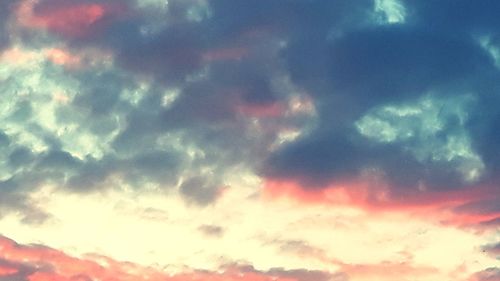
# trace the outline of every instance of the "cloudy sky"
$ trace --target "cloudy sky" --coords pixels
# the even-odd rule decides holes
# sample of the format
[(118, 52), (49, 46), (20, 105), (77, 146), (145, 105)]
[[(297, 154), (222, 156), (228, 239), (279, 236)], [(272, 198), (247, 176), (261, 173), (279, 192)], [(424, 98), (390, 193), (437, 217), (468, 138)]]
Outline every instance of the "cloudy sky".
[(428, 281), (500, 281), (500, 44), (500, 0), (445, 0), (433, 1), (411, 0), (0, 0), (0, 281)]

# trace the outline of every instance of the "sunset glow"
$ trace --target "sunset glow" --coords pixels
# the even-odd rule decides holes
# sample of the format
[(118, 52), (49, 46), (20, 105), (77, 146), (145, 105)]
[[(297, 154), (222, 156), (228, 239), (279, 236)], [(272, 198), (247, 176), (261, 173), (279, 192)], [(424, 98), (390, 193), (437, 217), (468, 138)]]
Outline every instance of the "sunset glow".
[(0, 252), (0, 281), (442, 281), (500, 281), (500, 49), (500, 2), (393, 0), (0, 0)]

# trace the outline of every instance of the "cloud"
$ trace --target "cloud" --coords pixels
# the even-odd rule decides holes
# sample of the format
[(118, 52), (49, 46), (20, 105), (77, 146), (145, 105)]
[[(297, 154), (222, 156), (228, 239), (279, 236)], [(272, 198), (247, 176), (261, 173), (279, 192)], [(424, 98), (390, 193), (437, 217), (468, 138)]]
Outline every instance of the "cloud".
[(218, 191), (219, 187), (210, 183), (210, 179), (207, 179), (199, 177), (194, 177), (186, 180), (180, 185), (180, 193), (190, 201), (198, 204), (205, 205), (209, 203), (214, 201), (217, 196)]
[[(386, 195), (390, 201), (418, 190), (422, 191), (474, 188), (480, 185), (497, 185), (498, 158), (493, 145), (496, 141), (496, 110), (488, 105), (495, 103), (499, 86), (496, 78), (499, 74), (495, 59), (480, 40), (481, 35), (494, 37), (494, 21), (488, 12), (478, 7), (467, 9), (462, 1), (460, 8), (454, 6), (451, 10), (465, 12), (469, 21), (457, 23), (449, 16), (439, 17), (450, 3), (435, 4), (432, 9), (415, 1), (403, 1), (390, 5), (379, 1), (376, 9), (397, 8), (405, 12), (405, 18), (392, 23), (375, 20), (356, 24), (331, 26), (329, 32), (316, 41), (291, 41), (283, 51), (293, 82), (306, 89), (313, 96), (318, 112), (318, 122), (315, 130), (274, 152), (261, 168), (261, 175), (272, 180), (294, 180), (306, 190), (325, 188), (349, 181), (378, 178), (375, 184), (387, 186)], [(450, 31), (455, 22), (456, 26), (469, 25), (457, 33)], [(436, 25), (430, 26), (431, 16), (440, 18)], [(481, 18), (484, 11), (486, 18)]]
[[(0, 0), (0, 158), (0, 216), (19, 219), (24, 225), (18, 233), (29, 233), (29, 224), (67, 226), (68, 232), (75, 235), (84, 224), (94, 228), (97, 221), (107, 226), (97, 232), (104, 239), (98, 243), (119, 256), (124, 250), (108, 232), (134, 228), (127, 219), (145, 227), (149, 241), (141, 246), (163, 251), (172, 245), (178, 253), (171, 260), (216, 263), (222, 252), (253, 263), (230, 263), (218, 270), (205, 271), (192, 269), (173, 274), (101, 257), (72, 257), (60, 251), (37, 245), (21, 245), (0, 237), (0, 280), (56, 281), (84, 281), (111, 278), (127, 280), (225, 280), (338, 281), (388, 278), (387, 272), (396, 273), (401, 280), (445, 275), (454, 270), (461, 256), (440, 261), (444, 268), (425, 267), (449, 244), (426, 237), (415, 255), (393, 255), (401, 246), (381, 247), (387, 233), (398, 237), (402, 219), (388, 229), (374, 217), (399, 214), (404, 220), (424, 219), (441, 226), (495, 229), (499, 219), (498, 174), (500, 170), (498, 89), (500, 54), (496, 2), (474, 5), (461, 0), (426, 4), (412, 0), (318, 0), (298, 1), (276, 0), (113, 0), (104, 2), (91, 0)], [(128, 216), (108, 228), (108, 218), (81, 218), (95, 206), (82, 199), (106, 194), (134, 194), (116, 206)], [(304, 227), (334, 208), (354, 208), (364, 222), (341, 223), (335, 218), (317, 230), (328, 234), (333, 220), (338, 229), (356, 229), (352, 233), (334, 232), (344, 238), (331, 242), (331, 238)], [(469, 253), (468, 260), (477, 258), (467, 246), (477, 239), (450, 231), (449, 237), (464, 237), (457, 253)], [(144, 193), (163, 200), (154, 207), (130, 204)], [(346, 237), (353, 235), (371, 245), (375, 256), (360, 261), (356, 249), (363, 251), (368, 246)], [(337, 272), (292, 267), (305, 259), (312, 265), (334, 266)], [(243, 213), (247, 223), (242, 229), (224, 223)], [(205, 253), (197, 248), (204, 243), (186, 238), (215, 237)], [(273, 236), (274, 245), (262, 248), (259, 234)], [(159, 257), (139, 247), (125, 251), (141, 253), (143, 259)], [(479, 279), (496, 278), (495, 269), (476, 274)], [(173, 225), (168, 232), (154, 224), (169, 221)], [(288, 209), (282, 209), (281, 197), (293, 198)], [(179, 200), (195, 212), (189, 212), (171, 202)], [(187, 231), (174, 223), (190, 221)], [(255, 223), (268, 221), (272, 222), (262, 230)], [(271, 218), (270, 210), (287, 214)], [(483, 248), (487, 252), (496, 252), (495, 245)], [(411, 237), (417, 227), (407, 227)], [(49, 206), (49, 197), (60, 203)], [(125, 237), (137, 239), (130, 230)], [(187, 240), (179, 244), (170, 237)], [(238, 188), (251, 184), (251, 191)], [(193, 259), (181, 256), (196, 253)]]
[(286, 270), (282, 268), (273, 268), (267, 271), (262, 271), (256, 270), (253, 266), (247, 265), (239, 265), (229, 265), (230, 268), (234, 268), (241, 271), (242, 273), (250, 275), (264, 274), (287, 280), (289, 277), (291, 280), (302, 281), (311, 281), (315, 280), (320, 281), (346, 281), (350, 280), (346, 274), (342, 273), (336, 273), (332, 274), (320, 271), (308, 270), (302, 269), (290, 270)]
[[(2, 35), (11, 38), (3, 45), (0, 89), (10, 101), (2, 103), (2, 155), (9, 159), (1, 165), (3, 185), (17, 186), (4, 193), (21, 198), (43, 185), (54, 185), (81, 192), (113, 187), (175, 190), (187, 201), (202, 206), (215, 202), (232, 167), (245, 167), (261, 176), (264, 182), (293, 182), (305, 191), (331, 190), (343, 183), (373, 181), (378, 187), (364, 187), (371, 192), (357, 190), (345, 191), (352, 196), (375, 197), (369, 202), (381, 202), (380, 197), (389, 205), (412, 204), (412, 195), (429, 200), (438, 193), (451, 196), (453, 190), (495, 185), (500, 167), (500, 155), (496, 153), (498, 108), (498, 35), (494, 27), (497, 21), (486, 6), (497, 7), (493, 2), (473, 7), (463, 1), (455, 6), (449, 1), (427, 5), (414, 1), (281, 1), (254, 1), (250, 4), (232, 0), (170, 1), (115, 0), (104, 3), (86, 0), (5, 1)], [(482, 221), (495, 219), (498, 210), (486, 208)], [(483, 196), (476, 196), (475, 204), (495, 205), (498, 196), (486, 202)], [(472, 210), (472, 200), (454, 211)], [(464, 11), (464, 21), (457, 21), (459, 11)], [(477, 188), (495, 193), (493, 188)]]
[(500, 242), (496, 243), (490, 244), (483, 246), (483, 251), (484, 251), (491, 255), (492, 257), (496, 257), (497, 260), (500, 259)]
[(40, 245), (21, 245), (5, 237), (0, 237), (0, 280), (21, 280), (38, 281), (49, 280), (74, 281), (103, 280), (119, 280), (123, 281), (132, 280), (204, 280), (208, 279), (224, 281), (237, 280), (257, 280), (268, 281), (272, 280), (285, 281), (295, 281), (330, 280), (340, 281), (348, 280), (342, 275), (302, 269), (288, 270), (278, 268), (267, 271), (259, 271), (250, 266), (245, 266), (234, 264), (222, 266), (220, 272), (214, 272), (191, 269), (173, 275), (154, 268), (142, 266), (128, 262), (121, 262), (102, 256), (90, 255), (80, 258), (73, 257), (57, 250)]
[(10, 14), (16, 1), (17, 0), (8, 0), (6, 1), (2, 1), (0, 5), (0, 19), (1, 17), (0, 24), (0, 50), (1, 50), (9, 44), (9, 35), (7, 29), (7, 22)]
[(482, 271), (476, 273), (468, 280), (475, 281), (495, 281), (500, 280), (500, 269), (498, 268), (489, 268)]
[(41, 1), (28, 1), (20, 2), (17, 6), (17, 19), (22, 27), (41, 31), (45, 31), (69, 39), (75, 39), (88, 37), (98, 32), (114, 20), (116, 20), (118, 15), (123, 12), (124, 1), (112, 1), (104, 4), (93, 1), (81, 1), (75, 0), (69, 1), (49, 0)]
[(220, 226), (214, 225), (202, 225), (197, 229), (205, 235), (209, 237), (222, 237), (224, 233), (224, 228)]
[[(314, 133), (272, 157), (270, 167), (280, 173), (280, 160), (287, 165), (299, 165), (295, 169), (307, 171), (318, 172), (310, 177), (335, 177), (338, 169), (363, 169), (362, 165), (370, 165), (370, 162), (381, 162), (382, 169), (391, 174), (403, 174), (405, 169), (425, 169), (428, 163), (410, 156), (403, 145), (380, 145), (368, 143), (352, 129), (353, 124), (375, 108), (385, 105), (403, 105), (432, 92), (431, 99), (438, 100), (443, 96), (453, 95), (455, 97), (465, 90), (480, 91), (474, 97), (480, 99), (483, 89), (479, 88), (483, 82), (483, 76), (496, 71), (488, 55), (474, 42), (442, 36), (410, 27), (398, 25), (394, 26), (372, 27), (358, 31), (349, 32), (330, 43), (322, 43), (330, 50), (323, 54), (330, 67), (322, 74), (327, 84), (322, 89), (316, 90), (311, 86), (311, 91), (317, 95), (320, 116), (319, 127)], [(439, 179), (433, 179), (436, 175), (420, 175), (416, 172), (413, 179), (403, 179), (409, 185), (415, 185), (415, 181), (438, 181), (437, 185), (447, 184)], [(409, 167), (399, 170), (390, 163), (384, 163), (392, 155), (399, 155), (394, 161), (400, 164), (408, 163)], [(439, 122), (452, 122), (457, 116), (437, 116), (433, 118), (450, 118)], [(294, 158), (294, 154), (305, 160), (286, 161), (286, 157)], [(455, 128), (440, 128), (444, 135)], [(301, 72), (300, 78), (317, 74)], [(441, 173), (449, 173), (437, 166)], [(465, 127), (469, 125), (462, 122), (459, 126)], [(287, 169), (285, 165), (282, 170), (286, 174)], [(343, 171), (352, 174), (357, 171)], [(447, 106), (446, 99), (442, 107)], [(291, 64), (292, 72), (295, 64)], [(453, 186), (457, 182), (449, 182)], [(402, 115), (396, 117), (401, 120)]]
[(463, 34), (472, 33), (474, 34), (489, 33), (495, 34), (499, 32), (495, 27), (499, 19), (495, 17), (492, 9), (498, 8), (498, 3), (494, 1), (488, 1), (481, 5), (474, 5), (466, 1), (444, 1), (430, 5), (424, 5), (418, 1), (406, 0), (405, 3), (411, 12), (412, 16), (411, 20), (416, 24), (423, 25), (427, 25), (431, 20), (433, 23), (433, 27), (437, 30), (444, 32), (448, 31), (452, 29)]
[[(50, 52), (14, 47), (3, 52), (2, 77), (2, 93), (11, 100), (2, 104), (2, 154), (7, 160), (2, 165), (2, 183), (13, 187), (2, 191), (23, 198), (28, 193), (44, 185), (55, 185), (81, 191), (104, 187), (114, 175), (118, 175), (133, 187), (150, 183), (175, 187), (180, 167), (187, 164), (185, 155), (180, 147), (175, 148), (168, 144), (160, 145), (155, 144), (159, 135), (148, 137), (150, 142), (143, 142), (142, 146), (117, 155), (113, 141), (129, 115), (136, 111), (135, 104), (125, 96), (129, 92), (141, 91), (138, 81), (131, 76), (118, 75), (115, 68), (93, 72), (103, 65), (90, 63), (80, 69), (66, 70), (64, 66), (54, 62)], [(92, 56), (92, 52), (81, 56)]]

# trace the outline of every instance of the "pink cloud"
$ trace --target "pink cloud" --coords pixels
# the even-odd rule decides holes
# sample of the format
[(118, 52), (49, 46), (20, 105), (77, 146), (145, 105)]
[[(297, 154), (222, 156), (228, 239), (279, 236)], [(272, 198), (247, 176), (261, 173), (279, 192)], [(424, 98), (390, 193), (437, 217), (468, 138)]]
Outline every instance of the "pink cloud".
[(13, 277), (21, 277), (31, 281), (87, 281), (91, 280), (112, 281), (234, 281), (308, 281), (298, 276), (293, 278), (293, 273), (281, 272), (276, 273), (253, 270), (242, 270), (237, 266), (226, 267), (222, 272), (216, 272), (192, 270), (183, 273), (171, 274), (149, 267), (143, 266), (128, 262), (120, 262), (104, 256), (94, 255), (87, 255), (82, 258), (73, 257), (61, 251), (39, 245), (21, 245), (5, 237), (0, 236), (0, 260), (10, 265), (8, 266), (0, 266), (0, 276)]
[(472, 226), (500, 218), (500, 213), (496, 212), (490, 213), (458, 212), (453, 209), (469, 203), (488, 199), (493, 191), (493, 187), (486, 185), (467, 189), (440, 191), (405, 190), (395, 194), (390, 187), (382, 183), (371, 182), (364, 180), (354, 180), (336, 183), (320, 188), (308, 188), (293, 180), (287, 181), (269, 179), (265, 181), (262, 196), (268, 200), (274, 200), (283, 197), (290, 198), (301, 204), (313, 204), (340, 205), (354, 207), (366, 210), (372, 213), (383, 212), (401, 212), (434, 219), (445, 224), (459, 226)]
[(18, 272), (18, 269), (14, 268), (15, 267), (5, 266), (0, 266), (0, 276), (12, 275)]
[(117, 5), (98, 3), (80, 3), (73, 1), (50, 1), (43, 5), (39, 5), (37, 0), (23, 2), (19, 5), (16, 12), (18, 21), (21, 26), (34, 29), (45, 29), (49, 31), (63, 36), (69, 38), (79, 38), (88, 36), (97, 30), (97, 25), (110, 16), (115, 16), (120, 13), (123, 9)]

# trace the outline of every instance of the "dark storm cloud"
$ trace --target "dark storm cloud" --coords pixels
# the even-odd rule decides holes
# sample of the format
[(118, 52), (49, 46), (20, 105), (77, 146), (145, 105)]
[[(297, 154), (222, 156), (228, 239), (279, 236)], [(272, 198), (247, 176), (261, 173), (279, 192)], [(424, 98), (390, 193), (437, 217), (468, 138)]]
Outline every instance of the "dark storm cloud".
[[(110, 1), (105, 4), (88, 0), (57, 1), (44, 0), (33, 8), (39, 22), (27, 27), (36, 31), (41, 21), (49, 32), (47, 36), (27, 32), (18, 36), (25, 45), (40, 46), (60, 39), (75, 53), (88, 47), (112, 51), (118, 68), (98, 67), (88, 70), (62, 72), (61, 68), (44, 66), (44, 80), (64, 80), (67, 89), (75, 88), (75, 94), (67, 106), (57, 106), (55, 115), (58, 133), (37, 121), (40, 101), (19, 100), (8, 120), (30, 132), (48, 148), (42, 152), (18, 143), (14, 133), (0, 133), (0, 141), (11, 177), (3, 182), (24, 187), (53, 181), (78, 191), (95, 190), (117, 174), (134, 187), (149, 183), (177, 186), (186, 200), (205, 206), (216, 199), (219, 190), (224, 184), (223, 173), (230, 167), (243, 164), (258, 171), (263, 177), (298, 180), (308, 186), (321, 187), (333, 181), (353, 178), (367, 170), (383, 174), (396, 193), (423, 185), (432, 189), (451, 189), (486, 182), (497, 184), (494, 176), (500, 169), (500, 157), (495, 146), (500, 140), (498, 132), (498, 70), (493, 57), (481, 43), (480, 36), (488, 36), (490, 47), (497, 46), (497, 18), (492, 11), (499, 5), (490, 0), (475, 6), (465, 1), (424, 4), (419, 1), (403, 1), (406, 17), (404, 22), (392, 24), (379, 20), (373, 1), (321, 0), (273, 1), (211, 0), (206, 7), (200, 7), (198, 1), (168, 1), (168, 6), (139, 7), (135, 1)], [(427, 123), (412, 127), (411, 136), (401, 140), (380, 141), (360, 133), (355, 122), (387, 105), (398, 106), (415, 103), (429, 92), (432, 99), (451, 100), (464, 95), (473, 95), (474, 104), (465, 106), (465, 114), (448, 114), (446, 105), (434, 118), (440, 118), (440, 129), (428, 138)], [(307, 93), (313, 100), (318, 116), (315, 130), (265, 156), (276, 137), (276, 130), (296, 121), (278, 111), (272, 118), (263, 119), (256, 110), (286, 103), (292, 92), (277, 77), (289, 77), (293, 86)], [(422, 146), (440, 144), (442, 149), (457, 135), (469, 141), (484, 165), (480, 179), (465, 180), (463, 175), (472, 156), (440, 157), (447, 160), (434, 160), (436, 151)], [(257, 136), (247, 131), (251, 117), (272, 132)], [(76, 126), (85, 137), (86, 144), (73, 133), (64, 141), (60, 135)], [(76, 145), (100, 147), (95, 151), (87, 149), (75, 156)], [(146, 90), (141, 90), (134, 79), (152, 81)], [(177, 98), (165, 103), (166, 89), (176, 92)], [(1, 4), (0, 16), (7, 10), (8, 1)], [(75, 11), (90, 11), (70, 20)], [(200, 173), (201, 168), (212, 170), (210, 176)], [(391, 122), (403, 117), (392, 116)], [(166, 137), (171, 143), (162, 143)], [(459, 135), (464, 129), (467, 136)]]
[(374, 104), (385, 102), (396, 102), (437, 87), (445, 87), (450, 84), (454, 84), (464, 79), (475, 79), (478, 74), (485, 75), (493, 71), (492, 59), (474, 42), (462, 40), (451, 35), (446, 35), (423, 29), (417, 29), (402, 25), (388, 26), (377, 27), (351, 32), (334, 41), (329, 51), (330, 63), (330, 75), (334, 90), (342, 94), (356, 98), (356, 104), (370, 106)]
[[(329, 1), (264, 1), (260, 0), (249, 3), (244, 1), (208, 0), (209, 15), (200, 20), (188, 20), (189, 16), (195, 6), (192, 1), (169, 1), (167, 11), (154, 15), (154, 9), (134, 10), (134, 1), (112, 1), (124, 5), (121, 17), (104, 25), (100, 33), (87, 36), (83, 38), (73, 38), (68, 41), (76, 46), (88, 44), (113, 48), (121, 65), (136, 72), (151, 74), (164, 83), (181, 83), (188, 75), (198, 71), (204, 65), (203, 54), (215, 49), (227, 49), (237, 47), (246, 48), (258, 45), (270, 44), (272, 38), (291, 39), (299, 41), (323, 41), (328, 34), (338, 26), (358, 25), (363, 22), (372, 6), (371, 1), (365, 0), (354, 3), (345, 0)], [(45, 2), (47, 6), (57, 5), (53, 0)], [(155, 28), (149, 26), (156, 22), (162, 22)], [(92, 1), (80, 1), (73, 1), (75, 3), (91, 3)], [(246, 71), (245, 67), (240, 67), (238, 73)], [(247, 84), (252, 82), (250, 76)]]
[[(398, 187), (413, 188), (423, 184), (430, 189), (448, 189), (477, 184), (461, 179), (457, 159), (448, 161), (418, 160), (409, 148), (421, 141), (412, 137), (402, 142), (374, 142), (361, 135), (355, 127), (355, 122), (375, 109), (386, 105), (397, 106), (414, 102), (431, 92), (434, 99), (450, 99), (471, 93), (476, 101), (475, 107), (467, 107), (468, 123), (460, 125), (451, 115), (437, 136), (444, 142), (462, 125), (468, 128), (480, 127), (468, 131), (473, 147), (485, 161), (487, 171), (480, 180), (491, 182), (498, 168), (494, 168), (498, 161), (493, 145), (496, 134), (493, 127), (497, 123), (490, 119), (499, 111), (491, 105), (483, 108), (485, 104), (495, 104), (500, 88), (498, 81), (499, 73), (493, 58), (481, 44), (475, 33), (476, 27), (486, 32), (495, 32), (495, 18), (489, 15), (496, 5), (492, 2), (469, 9), (462, 6), (475, 6), (461, 3), (460, 8), (448, 1), (427, 5), (417, 1), (402, 2), (409, 16), (405, 23), (389, 24), (373, 23), (347, 27), (340, 27), (334, 35), (315, 41), (292, 41), (283, 53), (294, 82), (304, 87), (314, 95), (319, 114), (318, 129), (272, 154), (261, 172), (269, 178), (295, 179), (307, 186), (321, 187), (328, 183), (357, 177), (364, 170), (373, 168), (382, 172), (393, 187), (393, 193), (399, 192)], [(453, 24), (453, 13), (464, 15), (469, 21)], [(481, 19), (483, 11), (487, 18)], [(448, 9), (454, 11), (449, 16)]]
[(490, 33), (495, 34), (499, 34), (498, 25), (500, 21), (494, 12), (500, 9), (500, 4), (496, 1), (492, 0), (488, 0), (477, 3), (465, 0), (454, 1), (448, 0), (430, 3), (423, 3), (417, 0), (406, 0), (402, 2), (407, 5), (410, 15), (409, 20), (414, 23), (424, 26), (428, 26), (442, 32), (447, 32), (473, 34), (477, 34), (484, 35)]
[(125, 67), (141, 72), (149, 73), (157, 76), (157, 79), (166, 83), (173, 82), (181, 83), (186, 76), (198, 70), (201, 66), (201, 53), (200, 46), (204, 35), (201, 28), (194, 24), (187, 23), (180, 25), (176, 25), (169, 27), (156, 36), (152, 37), (141, 38), (137, 41), (126, 44), (119, 52), (118, 59), (122, 62)]

